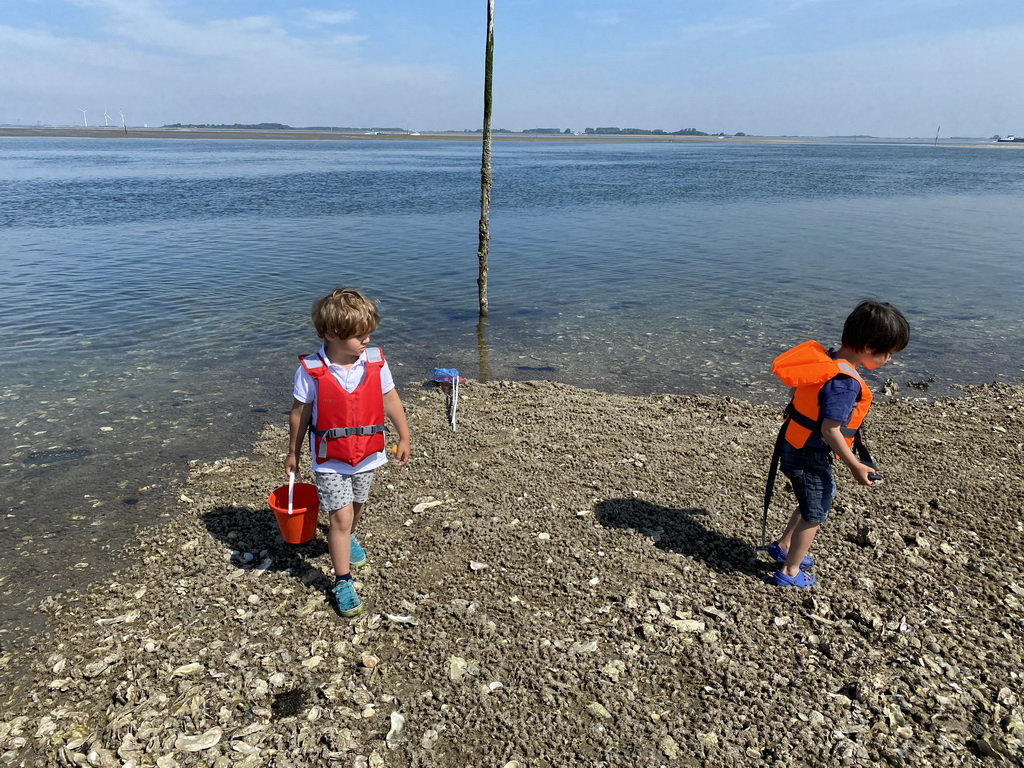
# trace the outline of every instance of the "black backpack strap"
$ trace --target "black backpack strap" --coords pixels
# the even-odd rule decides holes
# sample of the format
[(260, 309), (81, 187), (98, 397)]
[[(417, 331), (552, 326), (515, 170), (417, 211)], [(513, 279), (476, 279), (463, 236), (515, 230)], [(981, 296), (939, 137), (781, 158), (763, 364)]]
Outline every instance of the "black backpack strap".
[(784, 421), (778, 433), (770, 463), (764, 495), (764, 503), (761, 536), (761, 548), (764, 549), (767, 545), (766, 537), (768, 514), (780, 460), (782, 446), (785, 441), (785, 433), (790, 421), (789, 414), (789, 409), (787, 409), (787, 417)]
[(873, 467), (875, 463), (869, 451), (863, 441), (860, 429), (857, 429), (855, 434), (852, 448), (857, 455), (858, 459), (863, 463)]

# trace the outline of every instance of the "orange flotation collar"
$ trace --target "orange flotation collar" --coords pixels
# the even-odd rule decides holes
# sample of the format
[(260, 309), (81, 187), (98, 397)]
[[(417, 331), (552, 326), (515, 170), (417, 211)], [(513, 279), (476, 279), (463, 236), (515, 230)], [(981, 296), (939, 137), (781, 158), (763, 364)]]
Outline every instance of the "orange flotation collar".
[(866, 383), (853, 365), (844, 360), (835, 360), (830, 357), (822, 344), (812, 340), (803, 343), (779, 355), (773, 362), (772, 371), (784, 384), (793, 388), (793, 396), (786, 413), (785, 440), (796, 448), (803, 448), (812, 433), (821, 428), (819, 393), (824, 384), (842, 373), (857, 380), (860, 385), (860, 394), (849, 421), (840, 428), (847, 444), (852, 447), (858, 431), (871, 405), (872, 395)]

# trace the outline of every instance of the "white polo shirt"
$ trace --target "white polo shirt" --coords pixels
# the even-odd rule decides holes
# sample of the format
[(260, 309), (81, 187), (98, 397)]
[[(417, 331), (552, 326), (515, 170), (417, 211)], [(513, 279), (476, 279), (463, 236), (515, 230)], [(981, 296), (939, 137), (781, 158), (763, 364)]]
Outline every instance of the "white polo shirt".
[[(387, 463), (386, 451), (377, 452), (362, 460), (358, 465), (353, 466), (336, 459), (327, 459), (318, 462), (313, 445), (314, 435), (310, 431), (309, 436), (313, 471), (318, 472), (351, 474), (373, 470)], [(328, 370), (347, 392), (352, 392), (362, 383), (366, 370), (366, 352), (362, 353), (349, 370), (328, 360), (325, 345), (320, 348), (319, 354), (327, 364)], [(293, 394), (294, 398), (304, 403), (313, 402), (312, 423), (316, 423), (317, 412), (316, 399), (316, 382), (301, 363), (294, 376)], [(385, 394), (395, 388), (394, 380), (386, 360), (380, 371), (381, 391)]]

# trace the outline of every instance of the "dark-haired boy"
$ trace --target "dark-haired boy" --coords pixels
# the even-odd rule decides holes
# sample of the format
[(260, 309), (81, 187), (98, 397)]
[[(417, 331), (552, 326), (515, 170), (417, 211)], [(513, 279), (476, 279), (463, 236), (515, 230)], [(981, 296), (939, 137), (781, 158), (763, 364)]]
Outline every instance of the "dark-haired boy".
[(827, 350), (815, 341), (808, 341), (775, 358), (772, 371), (786, 384), (792, 387), (792, 397), (779, 441), (781, 470), (792, 483), (798, 504), (782, 536), (768, 547), (768, 553), (782, 565), (772, 576), (772, 583), (785, 587), (811, 587), (817, 578), (803, 570), (814, 565), (808, 553), (821, 524), (826, 521), (835, 491), (832, 467), (833, 456), (839, 457), (859, 484), (871, 486), (877, 476), (873, 467), (863, 463), (854, 452), (855, 438), (871, 404), (871, 393), (856, 368), (875, 370), (890, 360), (892, 354), (905, 348), (909, 342), (910, 325), (898, 309), (887, 303), (865, 300), (858, 305), (845, 321), (840, 350)]

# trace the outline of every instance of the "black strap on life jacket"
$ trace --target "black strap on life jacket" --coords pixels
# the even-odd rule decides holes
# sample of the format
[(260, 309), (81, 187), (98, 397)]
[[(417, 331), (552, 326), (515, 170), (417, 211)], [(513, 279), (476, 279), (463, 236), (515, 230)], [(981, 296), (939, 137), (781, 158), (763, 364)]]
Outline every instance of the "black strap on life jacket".
[[(791, 403), (787, 407), (785, 413), (788, 419), (812, 432), (820, 432), (821, 426), (823, 422), (823, 417), (815, 420), (796, 410)], [(842, 435), (847, 438), (851, 437), (855, 437), (859, 429), (842, 426), (840, 429)]]
[(775, 442), (773, 453), (771, 458), (764, 496), (763, 514), (761, 534), (761, 549), (765, 549), (767, 545), (766, 537), (768, 513), (773, 492), (782, 449), (782, 445), (785, 441), (785, 436), (790, 420), (789, 413), (791, 406), (787, 408), (787, 417), (783, 422)]

